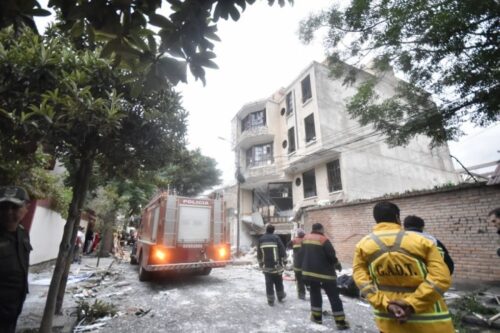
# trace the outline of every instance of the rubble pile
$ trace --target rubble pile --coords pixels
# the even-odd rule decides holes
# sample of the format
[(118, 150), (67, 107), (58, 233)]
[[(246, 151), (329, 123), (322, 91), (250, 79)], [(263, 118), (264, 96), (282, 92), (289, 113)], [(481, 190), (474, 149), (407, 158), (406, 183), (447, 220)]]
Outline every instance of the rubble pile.
[(446, 292), (445, 297), (454, 318), (456, 327), (461, 328), (465, 326), (470, 327), (478, 327), (494, 329), (500, 329), (500, 296), (493, 292), (477, 291), (479, 292), (461, 293)]

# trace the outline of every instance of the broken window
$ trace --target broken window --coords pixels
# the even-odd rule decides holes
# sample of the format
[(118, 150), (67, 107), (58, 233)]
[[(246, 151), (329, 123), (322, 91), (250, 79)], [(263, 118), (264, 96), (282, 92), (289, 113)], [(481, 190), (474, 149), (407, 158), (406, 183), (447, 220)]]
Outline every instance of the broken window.
[(304, 103), (310, 99), (312, 98), (311, 84), (310, 80), (310, 76), (309, 75), (301, 81), (302, 101), (302, 103)]
[(295, 131), (294, 127), (291, 127), (288, 131), (288, 140), (289, 144), (288, 149), (288, 153), (291, 153), (295, 151), (296, 150), (295, 141)]
[(247, 167), (251, 167), (272, 164), (273, 162), (272, 143), (265, 144), (257, 145), (250, 147), (246, 152), (246, 159)]
[(269, 196), (271, 201), (276, 207), (278, 215), (283, 211), (285, 211), (293, 209), (292, 186), (291, 182), (284, 182), (280, 183), (269, 183), (268, 188)]
[(306, 143), (316, 140), (315, 127), (314, 120), (314, 116), (315, 115), (311, 114), (305, 118), (304, 121), (305, 131), (305, 135)]
[(286, 96), (286, 114), (288, 115), (292, 113), (293, 113), (293, 95), (291, 90)]
[(339, 160), (338, 159), (328, 163), (327, 164), (328, 184), (329, 188), (329, 192), (339, 191), (343, 189), (342, 188), (341, 173)]
[(242, 132), (248, 130), (252, 128), (264, 126), (266, 125), (266, 121), (265, 110), (259, 110), (261, 111), (254, 112), (247, 115), (241, 122), (241, 124)]
[(315, 170), (313, 169), (303, 173), (302, 178), (303, 178), (303, 182), (304, 198), (306, 198), (313, 197), (317, 195), (316, 189), (315, 174)]

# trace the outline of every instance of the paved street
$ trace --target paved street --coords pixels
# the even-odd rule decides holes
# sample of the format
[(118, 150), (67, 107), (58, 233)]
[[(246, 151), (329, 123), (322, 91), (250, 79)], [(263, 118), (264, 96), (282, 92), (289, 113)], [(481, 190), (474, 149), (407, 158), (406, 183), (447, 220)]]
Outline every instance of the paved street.
[[(84, 300), (92, 305), (96, 299), (113, 304), (117, 307), (118, 315), (97, 325), (104, 325), (87, 331), (132, 333), (163, 332), (212, 332), (216, 333), (233, 332), (298, 332), (325, 332), (336, 331), (332, 316), (325, 315), (323, 325), (318, 325), (309, 321), (309, 302), (296, 299), (295, 282), (285, 278), (284, 285), (288, 296), (284, 303), (278, 303), (273, 307), (269, 307), (266, 300), (263, 274), (257, 269), (256, 265), (240, 265), (214, 269), (209, 276), (194, 276), (168, 277), (152, 282), (138, 282), (137, 266), (132, 266), (127, 261), (119, 262), (109, 258), (101, 259), (101, 264), (96, 269), (96, 258), (85, 256), (81, 265), (73, 264), (64, 304), (64, 315), (55, 317), (56, 332), (71, 332), (71, 327), (76, 321), (74, 313), (77, 300)], [(50, 278), (49, 270), (30, 274), (30, 293), (19, 321), (19, 332), (31, 332), (39, 326)], [(377, 333), (370, 308), (359, 300), (341, 296), (352, 328), (349, 332)], [(331, 311), (325, 295), (323, 310)]]
[[(264, 287), (264, 276), (253, 265), (239, 266), (232, 266), (225, 268), (214, 269), (210, 276), (190, 276), (145, 283), (138, 282), (136, 267), (124, 263), (116, 267), (122, 271), (121, 278), (131, 284), (126, 287), (128, 291), (124, 296), (110, 297), (97, 296), (117, 305), (121, 315), (110, 320), (104, 330), (108, 332), (267, 332), (320, 332), (331, 331), (335, 326), (332, 317), (326, 315), (322, 326), (309, 322), (309, 302), (297, 300), (295, 290), (294, 281), (285, 281), (285, 288), (288, 296), (285, 302), (271, 307), (267, 306)], [(352, 325), (351, 332), (376, 332), (370, 309), (358, 300), (343, 297), (347, 315)], [(146, 315), (137, 318), (136, 311), (151, 311)], [(332, 310), (328, 306), (323, 309)], [(325, 296), (324, 302), (328, 302)]]

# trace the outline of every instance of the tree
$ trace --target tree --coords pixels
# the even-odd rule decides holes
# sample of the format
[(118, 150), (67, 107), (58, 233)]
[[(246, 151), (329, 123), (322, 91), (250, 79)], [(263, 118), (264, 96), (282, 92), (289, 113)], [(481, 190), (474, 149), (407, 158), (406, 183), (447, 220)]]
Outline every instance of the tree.
[[(49, 0), (49, 7), (59, 11), (60, 28), (71, 33), (73, 40), (83, 47), (93, 48), (97, 42), (104, 42), (105, 46), (101, 49), (101, 56), (113, 59), (115, 63), (127, 68), (137, 73), (143, 73), (143, 80), (135, 83), (135, 93), (144, 88), (149, 91), (168, 83), (175, 85), (180, 81), (187, 82), (187, 66), (195, 77), (205, 82), (205, 68), (216, 68), (213, 42), (221, 40), (216, 34), (217, 28), (216, 22), (221, 18), (226, 20), (230, 18), (237, 21), (247, 5), (253, 4), (256, 0), (189, 0), (185, 1), (175, 0), (144, 0), (112, 1), (90, 0), (86, 1), (70, 0)], [(26, 25), (36, 30), (33, 17), (50, 15), (50, 12), (42, 8), (37, 0), (3, 0), (0, 4), (0, 29), (13, 25), (17, 28)], [(278, 0), (280, 6), (285, 6), (285, 0)], [(273, 5), (276, 0), (268, 0), (269, 5)], [(161, 7), (165, 2), (170, 8)], [(161, 14), (160, 9), (170, 14)], [(161, 39), (157, 44), (156, 36)]]
[(108, 177), (133, 177), (138, 170), (155, 170), (175, 159), (185, 145), (186, 113), (181, 107), (178, 94), (166, 85), (151, 92), (143, 92), (136, 96), (132, 92), (134, 84), (140, 79), (128, 71), (113, 66), (111, 61), (100, 58), (98, 51), (75, 49), (65, 36), (49, 31), (46, 39), (24, 30), (16, 35), (13, 29), (0, 30), (0, 111), (1, 121), (0, 142), (4, 143), (7, 138), (19, 138), (9, 142), (16, 143), (12, 148), (15, 154), (21, 154), (27, 143), (43, 143), (52, 149), (54, 157), (63, 161), (69, 172), (69, 181), (72, 191), (72, 198), (48, 295), (40, 332), (50, 332), (56, 299), (65, 269), (65, 264), (69, 261), (80, 216), (94, 166), (98, 166), (99, 172)]
[(212, 158), (202, 155), (199, 149), (191, 151), (185, 151), (181, 160), (175, 163), (172, 163), (166, 167), (161, 169), (158, 175), (159, 187), (174, 189), (179, 195), (188, 196), (195, 196), (199, 194), (204, 190), (221, 183), (221, 171), (216, 168), (217, 162)]
[[(299, 36), (306, 43), (312, 40), (316, 31), (325, 26), (327, 30), (325, 45), (332, 74), (338, 77), (344, 75), (347, 83), (351, 83), (355, 72), (353, 67), (346, 66), (345, 61), (359, 67), (368, 58), (373, 58), (374, 67), (382, 74), (358, 85), (357, 93), (348, 104), (348, 111), (364, 125), (372, 123), (376, 129), (386, 134), (388, 143), (395, 145), (404, 145), (415, 135), (424, 134), (432, 138), (432, 144), (436, 145), (458, 137), (461, 133), (460, 126), (465, 120), (481, 126), (485, 126), (500, 119), (500, 59), (499, 37), (500, 25), (500, 3), (495, 0), (476, 1), (472, 0), (353, 0), (343, 10), (335, 6), (328, 10), (310, 16), (301, 22)], [(379, 98), (372, 89), (390, 67), (403, 74), (407, 82), (400, 82), (396, 96), (386, 99)], [(435, 103), (429, 101), (433, 96)]]
[(9, 139), (0, 135), (0, 184), (18, 184), (24, 187), (28, 192), (31, 199), (50, 199), (50, 207), (55, 211), (66, 217), (71, 196), (71, 192), (68, 187), (64, 186), (64, 175), (56, 175), (48, 170), (52, 163), (52, 158), (47, 154), (43, 152), (43, 148), (39, 147), (33, 154), (27, 157), (22, 147), (20, 151), (14, 148), (18, 146), (16, 141), (10, 143)]

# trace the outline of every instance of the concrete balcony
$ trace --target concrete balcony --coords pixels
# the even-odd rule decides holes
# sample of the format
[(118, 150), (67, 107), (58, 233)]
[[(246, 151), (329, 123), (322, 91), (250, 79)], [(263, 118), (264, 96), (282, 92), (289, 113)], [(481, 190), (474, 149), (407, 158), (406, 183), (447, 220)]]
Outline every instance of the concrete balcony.
[(274, 134), (269, 131), (268, 127), (264, 125), (265, 126), (259, 126), (251, 127), (243, 131), (237, 138), (236, 145), (242, 149), (247, 149), (254, 145), (266, 143), (274, 141)]
[(259, 166), (247, 167), (242, 169), (242, 173), (245, 178), (245, 183), (241, 184), (242, 188), (252, 188), (259, 185), (263, 184), (267, 184), (267, 182), (277, 180), (275, 179), (281, 178), (277, 168), (273, 162), (274, 161), (270, 160), (266, 162), (269, 164), (260, 164)]

